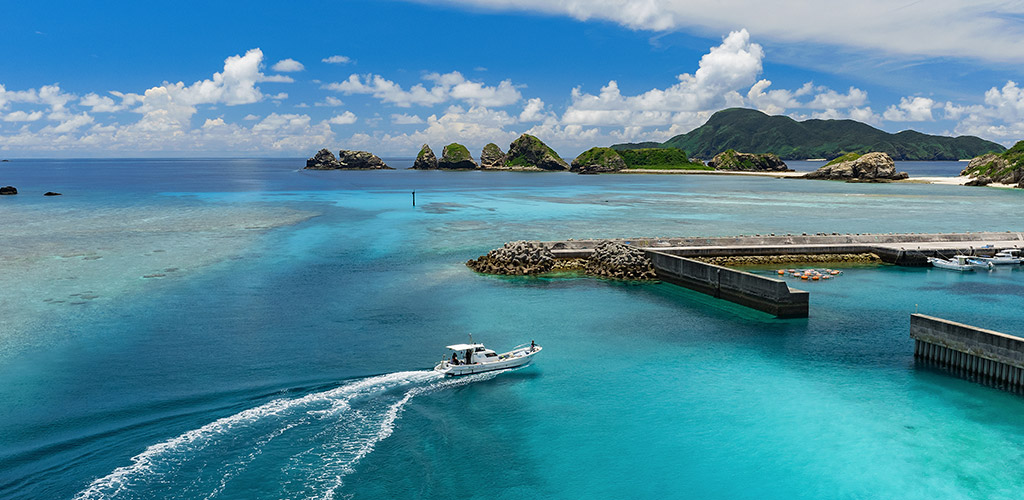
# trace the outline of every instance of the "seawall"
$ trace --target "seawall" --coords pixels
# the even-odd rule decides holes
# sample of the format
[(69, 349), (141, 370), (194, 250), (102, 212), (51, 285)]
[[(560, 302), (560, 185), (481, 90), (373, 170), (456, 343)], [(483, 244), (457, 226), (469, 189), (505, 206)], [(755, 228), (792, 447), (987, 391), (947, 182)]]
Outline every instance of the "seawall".
[(765, 312), (781, 318), (808, 317), (809, 292), (792, 289), (784, 281), (753, 274), (666, 253), (648, 250), (647, 255), (651, 260), (658, 278), (664, 281)]
[(920, 314), (911, 314), (910, 336), (915, 342), (915, 357), (932, 362), (955, 373), (981, 377), (989, 381), (1015, 389), (1020, 389), (1024, 384), (1024, 338)]

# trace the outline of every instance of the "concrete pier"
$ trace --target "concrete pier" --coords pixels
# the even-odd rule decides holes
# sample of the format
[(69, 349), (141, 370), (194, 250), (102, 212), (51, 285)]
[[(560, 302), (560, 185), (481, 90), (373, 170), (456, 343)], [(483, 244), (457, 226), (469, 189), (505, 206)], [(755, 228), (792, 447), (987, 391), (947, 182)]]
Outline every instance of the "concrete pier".
[(646, 251), (660, 280), (772, 314), (781, 318), (807, 317), (809, 293), (805, 291), (791, 289), (784, 281), (757, 275), (657, 251)]
[(920, 314), (911, 314), (910, 336), (915, 342), (915, 357), (931, 362), (957, 373), (980, 377), (995, 384), (1019, 391), (1024, 385), (1024, 338), (984, 329)]
[[(615, 239), (611, 240), (649, 250), (685, 257), (712, 257), (729, 256), (874, 253), (887, 263), (908, 266), (928, 266), (927, 257), (943, 256), (948, 257), (958, 253), (973, 255), (986, 255), (1003, 248), (1024, 247), (1024, 232), (1001, 232), (933, 233), (859, 234), (765, 235), (714, 237), (652, 238)], [(603, 240), (587, 239), (544, 242), (557, 258), (586, 258)]]

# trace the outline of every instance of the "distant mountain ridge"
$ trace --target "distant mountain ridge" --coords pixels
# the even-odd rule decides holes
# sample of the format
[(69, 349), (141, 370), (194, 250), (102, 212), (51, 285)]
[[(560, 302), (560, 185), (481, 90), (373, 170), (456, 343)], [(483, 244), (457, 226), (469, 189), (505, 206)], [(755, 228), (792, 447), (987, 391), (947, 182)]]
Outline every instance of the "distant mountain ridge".
[(1002, 145), (973, 136), (953, 137), (930, 135), (910, 130), (891, 134), (854, 120), (828, 120), (814, 119), (798, 121), (786, 116), (771, 116), (753, 109), (731, 108), (717, 112), (702, 126), (686, 134), (676, 136), (663, 143), (651, 142), (616, 144), (612, 148), (625, 149), (668, 147), (683, 149), (690, 157), (708, 159), (728, 149), (749, 153), (773, 153), (786, 160), (800, 160), (812, 158), (834, 158), (846, 153), (884, 152), (896, 160), (955, 160), (971, 158), (990, 152), (998, 153), (1006, 150)]

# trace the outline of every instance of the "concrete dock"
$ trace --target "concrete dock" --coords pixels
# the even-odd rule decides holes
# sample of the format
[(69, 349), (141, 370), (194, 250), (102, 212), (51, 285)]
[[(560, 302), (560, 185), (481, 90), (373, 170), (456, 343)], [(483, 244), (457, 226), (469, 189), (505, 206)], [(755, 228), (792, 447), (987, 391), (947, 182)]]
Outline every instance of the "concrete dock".
[(955, 254), (990, 255), (1002, 249), (1024, 247), (1024, 232), (1001, 232), (858, 234), (747, 235), (718, 237), (603, 239), (572, 240), (541, 242), (558, 259), (587, 258), (600, 243), (612, 241), (643, 249), (651, 259), (656, 273), (661, 280), (785, 318), (808, 317), (809, 293), (789, 287), (784, 281), (702, 262), (694, 258), (709, 257), (852, 254), (874, 253), (884, 262), (904, 266), (928, 266), (927, 257), (950, 257)]
[(981, 377), (986, 381), (1015, 390), (1024, 389), (1024, 338), (920, 314), (911, 314), (910, 336), (915, 342), (915, 358), (932, 362), (957, 374)]
[[(987, 255), (1004, 248), (1024, 247), (1024, 232), (1001, 232), (929, 233), (853, 234), (749, 235), (718, 237), (649, 238), (613, 239), (615, 241), (649, 250), (685, 257), (715, 257), (730, 256), (875, 253), (886, 263), (908, 266), (928, 266), (927, 257), (943, 256), (948, 257), (958, 253), (977, 255)], [(543, 242), (557, 258), (586, 258), (599, 243), (609, 240), (586, 239)]]

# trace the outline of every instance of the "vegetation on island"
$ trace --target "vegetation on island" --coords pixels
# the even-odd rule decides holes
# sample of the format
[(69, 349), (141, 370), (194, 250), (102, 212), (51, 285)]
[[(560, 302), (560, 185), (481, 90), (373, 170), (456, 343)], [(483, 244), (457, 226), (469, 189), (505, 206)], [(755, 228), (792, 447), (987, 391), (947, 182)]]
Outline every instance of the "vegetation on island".
[(973, 159), (960, 174), (974, 178), (968, 185), (986, 185), (992, 183), (1015, 184), (1019, 187), (1024, 187), (1024, 141), (1019, 141), (1009, 149), (998, 154), (986, 154)]
[(463, 145), (456, 143), (452, 143), (444, 147), (442, 156), (445, 161), (453, 162), (457, 162), (469, 160), (472, 161), (472, 158), (468, 148)]
[(846, 153), (827, 162), (824, 166), (829, 166), (841, 163), (850, 161), (854, 161), (861, 157), (862, 155), (858, 153)]
[(523, 134), (511, 143), (504, 160), (505, 167), (511, 169), (521, 169), (530, 170), (535, 169), (552, 171), (553, 170), (568, 170), (569, 166), (556, 152), (537, 137), (527, 134)]
[(676, 148), (639, 148), (641, 149), (622, 150), (618, 152), (626, 164), (628, 169), (675, 170), (714, 170), (709, 167), (698, 161), (691, 161), (684, 150)]
[(633, 144), (618, 144), (611, 147), (622, 150), (657, 147), (682, 149), (697, 157), (710, 158), (726, 149), (757, 153), (773, 153), (784, 159), (833, 158), (845, 153), (885, 152), (896, 160), (957, 160), (975, 157), (989, 152), (1000, 153), (1006, 149), (1001, 145), (972, 136), (949, 137), (929, 135), (910, 130), (891, 134), (854, 120), (827, 120), (815, 119), (800, 121), (784, 116), (770, 116), (757, 110), (734, 108), (717, 112), (702, 126), (688, 133), (674, 137), (663, 143), (646, 142)]

